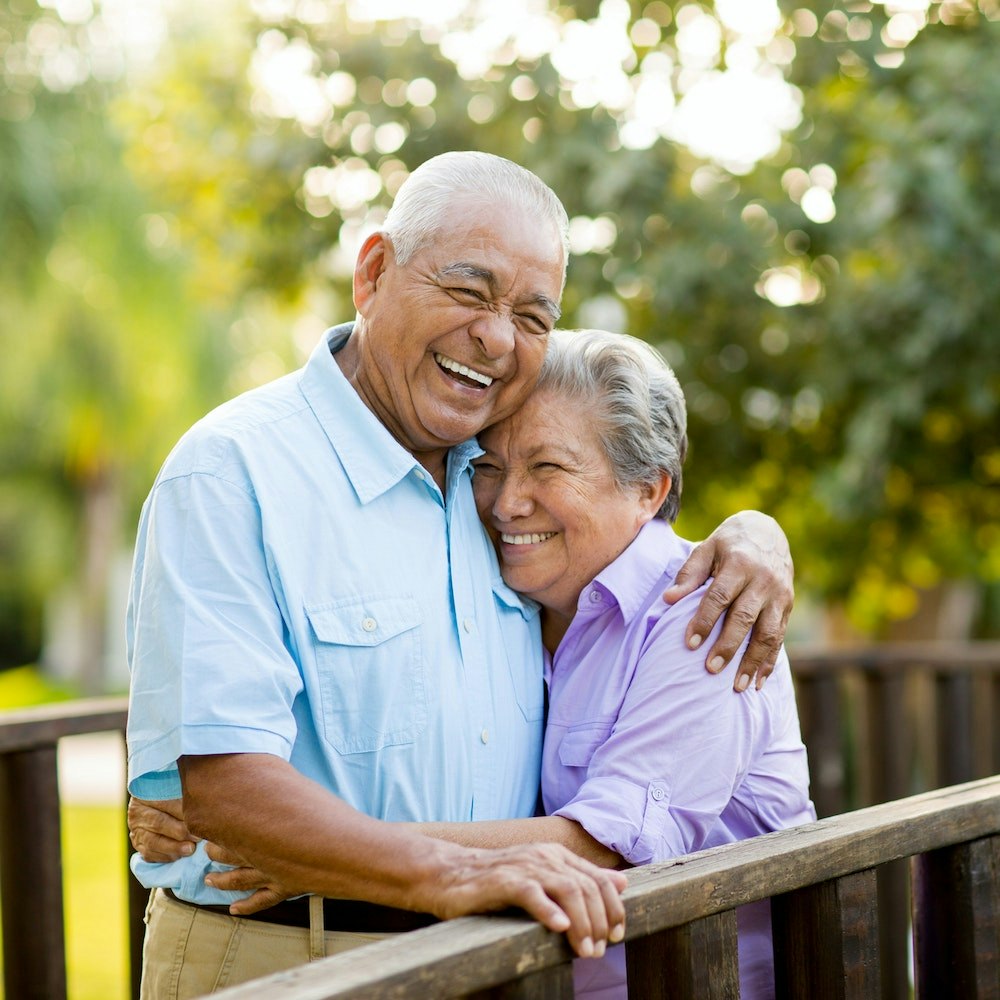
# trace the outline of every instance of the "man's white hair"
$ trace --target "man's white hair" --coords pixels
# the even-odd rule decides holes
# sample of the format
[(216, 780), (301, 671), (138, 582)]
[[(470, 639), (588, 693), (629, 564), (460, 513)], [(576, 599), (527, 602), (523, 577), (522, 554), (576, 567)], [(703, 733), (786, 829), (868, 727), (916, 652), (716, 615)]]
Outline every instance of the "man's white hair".
[(562, 247), (564, 281), (568, 254), (568, 219), (565, 209), (553, 191), (532, 172), (502, 157), (478, 151), (452, 151), (435, 156), (418, 167), (401, 186), (385, 219), (383, 230), (391, 239), (397, 263), (403, 264), (438, 233), (446, 214), (458, 204), (471, 203), (494, 204), (526, 210), (540, 225), (551, 224), (558, 236)]

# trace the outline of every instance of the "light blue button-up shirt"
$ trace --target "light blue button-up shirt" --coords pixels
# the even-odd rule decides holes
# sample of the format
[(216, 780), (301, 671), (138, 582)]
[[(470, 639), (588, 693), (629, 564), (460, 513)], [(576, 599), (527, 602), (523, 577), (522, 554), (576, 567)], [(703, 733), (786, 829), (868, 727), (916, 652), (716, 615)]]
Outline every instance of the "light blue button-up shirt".
[[(274, 754), (366, 814), (388, 820), (453, 821), (530, 816), (537, 802), (543, 691), (537, 608), (503, 585), (492, 547), (475, 513), (469, 462), (481, 452), (473, 441), (451, 449), (445, 497), (420, 464), (396, 442), (356, 394), (331, 356), (350, 336), (350, 324), (327, 332), (303, 369), (223, 405), (193, 427), (169, 456), (146, 503), (140, 520), (128, 614), (128, 653), (132, 677), (128, 731), (129, 791), (148, 800), (180, 795), (179, 756), (243, 752)], [(133, 860), (133, 868), (145, 884), (168, 885), (185, 898), (208, 902), (230, 899), (200, 882), (209, 863), (200, 850), (194, 857), (164, 867)]]

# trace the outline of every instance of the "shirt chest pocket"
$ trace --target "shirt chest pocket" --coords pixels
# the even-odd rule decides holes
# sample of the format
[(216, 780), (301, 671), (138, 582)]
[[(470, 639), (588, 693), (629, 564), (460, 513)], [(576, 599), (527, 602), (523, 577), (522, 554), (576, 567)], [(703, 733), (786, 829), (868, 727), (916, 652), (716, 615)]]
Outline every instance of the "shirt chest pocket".
[(575, 729), (565, 732), (558, 746), (558, 752), (560, 763), (567, 767), (588, 767), (595, 753), (610, 737), (611, 725), (602, 724), (581, 729)]
[(371, 752), (387, 746), (412, 743), (427, 726), (427, 698), (421, 636), (422, 613), (416, 601), (407, 597), (383, 597), (360, 600), (355, 599), (305, 607), (313, 633), (322, 709), (322, 729), (329, 744), (340, 754)]

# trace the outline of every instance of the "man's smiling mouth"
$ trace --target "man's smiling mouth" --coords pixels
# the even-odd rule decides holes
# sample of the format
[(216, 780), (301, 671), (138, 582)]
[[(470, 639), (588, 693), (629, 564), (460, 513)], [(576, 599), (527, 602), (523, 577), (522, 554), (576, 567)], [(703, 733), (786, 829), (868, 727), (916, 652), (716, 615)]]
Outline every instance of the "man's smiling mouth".
[(438, 365), (452, 374), (459, 376), (464, 383), (488, 388), (494, 381), (492, 377), (476, 371), (457, 361), (441, 354), (435, 353), (434, 358)]

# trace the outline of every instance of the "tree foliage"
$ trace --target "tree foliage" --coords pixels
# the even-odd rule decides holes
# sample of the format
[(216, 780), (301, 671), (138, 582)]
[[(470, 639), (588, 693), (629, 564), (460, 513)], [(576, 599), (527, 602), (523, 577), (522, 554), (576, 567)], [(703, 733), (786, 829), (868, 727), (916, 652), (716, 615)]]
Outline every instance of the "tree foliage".
[[(349, 267), (361, 233), (375, 226), (408, 170), (445, 149), (482, 148), (522, 162), (553, 185), (574, 220), (574, 248), (563, 312), (568, 324), (618, 326), (659, 346), (675, 366), (688, 396), (692, 442), (683, 530), (698, 535), (739, 506), (758, 506), (778, 515), (792, 541), (803, 587), (848, 603), (856, 623), (871, 632), (913, 611), (917, 592), (951, 578), (1000, 578), (997, 314), (1000, 253), (999, 21), (996, 0), (934, 2), (910, 38), (891, 4), (787, 2), (774, 41), (759, 41), (756, 58), (780, 67), (801, 103), (801, 118), (753, 168), (700, 158), (668, 131), (639, 142), (629, 138), (644, 81), (665, 78), (678, 96), (694, 79), (747, 59), (747, 45), (707, 4), (610, 1), (551, 7), (536, 47), (501, 36), (476, 65), (486, 15), (467, 13), (444, 27), (412, 21), (354, 22), (341, 6), (277, 0), (265, 4), (181, 6), (153, 71), (126, 87), (89, 80), (61, 94), (32, 83), (33, 114), (7, 112), (0, 121), (0, 150), (5, 162), (0, 228), (28, 249), (4, 276), (16, 307), (5, 318), (7, 330), (32, 329), (4, 376), (5, 417), (31, 429), (4, 459), (48, 497), (76, 497), (72, 483), (86, 463), (136, 471), (122, 489), (131, 510), (180, 425), (212, 400), (284, 371), (306, 352), (323, 326), (350, 317)], [(565, 73), (555, 45), (590, 25), (620, 54), (616, 96), (590, 91)], [(685, 62), (681, 35), (699, 18), (717, 25), (718, 55), (696, 70)], [(0, 28), (9, 47), (53, 13), (26, 7)], [(816, 191), (836, 213), (809, 208)]]

